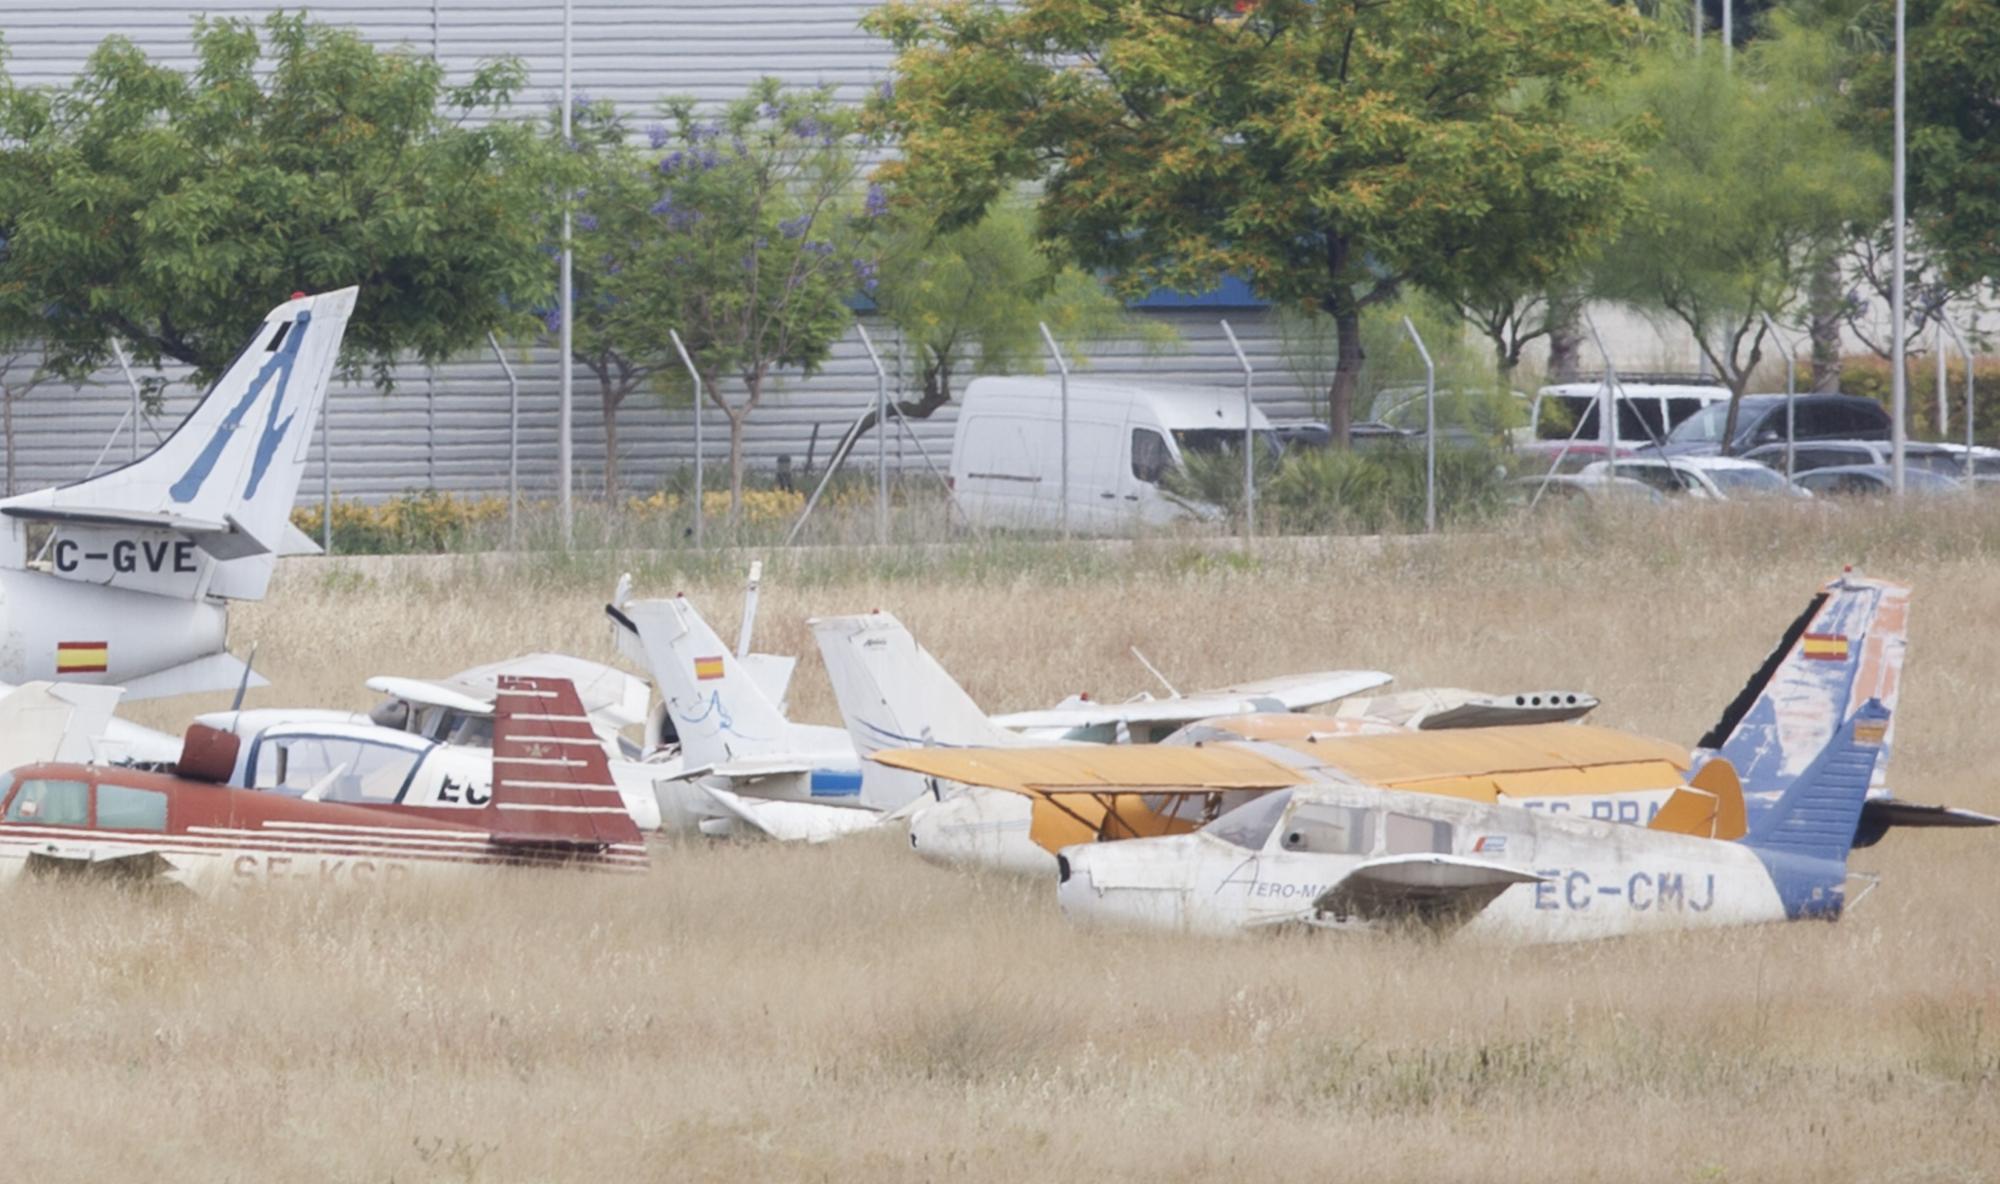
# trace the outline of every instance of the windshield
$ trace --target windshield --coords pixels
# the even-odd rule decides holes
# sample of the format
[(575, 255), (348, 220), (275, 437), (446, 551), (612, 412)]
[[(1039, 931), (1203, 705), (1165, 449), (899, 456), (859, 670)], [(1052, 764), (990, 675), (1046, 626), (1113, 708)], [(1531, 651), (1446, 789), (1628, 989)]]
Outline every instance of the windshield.
[(1707, 476), (1727, 495), (1783, 495), (1790, 492), (1791, 487), (1782, 475), (1772, 470), (1760, 466), (1753, 468), (1713, 468), (1705, 470)]
[(1292, 797), (1292, 790), (1279, 790), (1258, 797), (1222, 815), (1203, 828), (1204, 832), (1230, 843), (1253, 851), (1261, 850), (1281, 818)]
[(1721, 443), (1726, 425), (1729, 407), (1727, 400), (1711, 404), (1684, 421), (1673, 430), (1669, 437), (1670, 441), (1676, 443)]
[[(1220, 429), (1204, 428), (1200, 429), (1173, 429), (1172, 435), (1183, 456), (1228, 454), (1239, 455), (1244, 433), (1241, 428)], [(1270, 429), (1252, 430), (1266, 454), (1272, 457), (1278, 456), (1282, 449), (1276, 433)]]

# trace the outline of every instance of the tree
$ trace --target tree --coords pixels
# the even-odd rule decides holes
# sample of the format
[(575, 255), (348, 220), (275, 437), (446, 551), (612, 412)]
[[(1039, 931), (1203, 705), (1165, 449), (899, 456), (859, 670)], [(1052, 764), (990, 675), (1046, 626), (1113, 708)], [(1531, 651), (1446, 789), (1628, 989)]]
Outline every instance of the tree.
[(344, 344), (349, 370), (370, 363), (385, 388), (395, 359), (410, 353), (432, 362), (473, 345), (535, 299), (545, 281), (540, 217), (548, 198), (534, 129), (495, 118), (526, 77), (518, 62), (489, 63), (456, 87), (429, 58), (375, 50), (352, 32), (279, 13), (258, 30), (245, 20), (197, 21), (193, 39), (198, 61), (187, 73), (150, 60), (126, 38), (107, 38), (71, 88), (59, 92), (0, 86), (0, 232), (9, 243), (0, 279), (33, 300), (50, 370), (79, 377), (104, 363), (112, 334), (125, 339), (140, 362), (184, 362), (204, 381), (225, 369), (263, 314), (293, 291), (362, 286)]
[[(1007, 373), (1037, 366), (1045, 351), (1038, 327), (1044, 322), (1065, 346), (1126, 331), (1158, 341), (1172, 331), (1128, 316), (1123, 305), (1091, 275), (1053, 259), (1036, 244), (1030, 212), (1018, 202), (994, 206), (979, 222), (945, 230), (916, 207), (899, 211), (879, 246), (878, 285), (872, 296), (882, 315), (897, 327), (920, 372), (921, 396), (899, 406), (911, 418), (926, 418), (953, 399), (955, 381), (964, 373)], [(887, 204), (890, 199), (871, 188), (870, 202)]]
[[(1200, 291), (1233, 272), (1277, 304), (1321, 309), (1335, 320), (1339, 356), (1328, 399), (1335, 432), (1344, 441), (1361, 362), (1360, 312), (1393, 296), (1404, 283), (1454, 287), (1463, 276), (1523, 262), (1558, 269), (1616, 222), (1635, 156), (1621, 133), (1567, 119), (1571, 98), (1619, 60), (1637, 18), (1599, 0), (1265, 0), (1241, 5), (1161, 0), (950, 0), (934, 5), (891, 1), (864, 21), (896, 46), (898, 79), (874, 116), (902, 140), (902, 156), (883, 165), (880, 178), (919, 194), (949, 221), (968, 222), (1019, 183), (1040, 182), (1040, 228), (1085, 267), (1107, 271), (1123, 296), (1161, 287)], [(1519, 226), (1524, 240), (1499, 244), (1492, 230)]]
[[(648, 268), (665, 314), (657, 329), (678, 328), (710, 398), (728, 419), (732, 520), (739, 516), (744, 473), (743, 436), (746, 421), (764, 399), (773, 369), (792, 366), (812, 374), (853, 321), (847, 296), (876, 286), (874, 262), (862, 254), (869, 216), (853, 207), (858, 171), (851, 143), (857, 117), (834, 104), (830, 89), (791, 92), (767, 77), (711, 121), (698, 119), (689, 100), (669, 103), (670, 124), (657, 134), (656, 199), (648, 208), (657, 228), (645, 253), (629, 266)], [(724, 388), (723, 376), (735, 377), (744, 393), (733, 399)]]
[[(661, 253), (668, 237), (656, 207), (664, 190), (657, 151), (667, 140), (664, 128), (653, 129), (651, 152), (633, 144), (612, 103), (575, 102), (563, 184), (578, 196), (572, 217), (573, 277), (572, 360), (584, 366), (597, 381), (605, 436), (605, 493), (614, 497), (619, 485), (618, 411), (629, 395), (681, 366), (667, 334), (683, 305), (682, 277), (672, 265), (674, 255)], [(560, 308), (553, 300), (543, 312), (541, 327), (552, 344), (561, 329)], [(547, 220), (550, 256), (560, 252), (560, 209)], [(560, 135), (559, 111), (551, 120), (551, 135)]]
[(1742, 394), (1765, 353), (1766, 317), (1786, 321), (1806, 298), (1809, 283), (1845, 245), (1849, 226), (1872, 218), (1887, 188), (1881, 159), (1842, 129), (1833, 92), (1818, 74), (1831, 58), (1819, 36), (1795, 29), (1739, 52), (1732, 72), (1713, 53), (1692, 57), (1673, 44), (1653, 51), (1618, 97), (1626, 112), (1649, 112), (1659, 128), (1639, 191), (1646, 212), (1629, 220), (1596, 269), (1595, 293), (1665, 313), (1685, 324), (1732, 392), (1724, 439), (1734, 438)]
[[(2000, 114), (2000, 0), (1910, 0), (1907, 16), (1906, 70), (1908, 191), (1912, 210), (1926, 241), (1944, 263), (1945, 280), (1957, 287), (2000, 282)], [(1869, 47), (1856, 78), (1852, 93), (1858, 118), (1880, 150), (1888, 151), (1892, 134), (1893, 36), (1891, 5), (1877, 4), (1862, 12), (1857, 22)]]

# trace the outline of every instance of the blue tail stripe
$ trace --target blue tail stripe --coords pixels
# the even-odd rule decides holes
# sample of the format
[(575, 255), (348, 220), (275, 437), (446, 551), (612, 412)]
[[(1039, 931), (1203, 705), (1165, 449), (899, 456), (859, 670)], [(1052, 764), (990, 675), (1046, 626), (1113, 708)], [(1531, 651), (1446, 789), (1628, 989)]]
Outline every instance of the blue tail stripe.
[(1812, 764), (1758, 817), (1744, 841), (1764, 863), (1789, 917), (1837, 916), (1843, 907), (1846, 865), (1871, 780), (1880, 741), (1890, 715), (1878, 700), (1870, 700), (1848, 720)]

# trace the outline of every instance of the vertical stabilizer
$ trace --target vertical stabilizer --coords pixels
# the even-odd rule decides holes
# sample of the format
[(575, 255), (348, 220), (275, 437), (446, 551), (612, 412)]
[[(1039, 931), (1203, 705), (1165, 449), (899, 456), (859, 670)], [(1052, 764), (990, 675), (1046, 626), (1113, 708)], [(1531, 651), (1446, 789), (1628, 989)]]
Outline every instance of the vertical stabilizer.
[(1757, 817), (1744, 841), (1766, 865), (1789, 917), (1837, 916), (1843, 907), (1846, 865), (1869, 788), (1870, 773), (1885, 742), (1892, 713), (1877, 701), (1869, 700), (1849, 719), (1807, 769), (1795, 778), (1775, 803)]
[(485, 808), (491, 815), (496, 843), (557, 844), (597, 849), (644, 844), (615, 784), (603, 745), (572, 683), (560, 678), (501, 675), (497, 680), (494, 723), (492, 800)]
[(358, 290), (351, 288), (314, 296), (298, 295), (269, 313), (243, 352), (173, 434), (150, 453), (132, 463), (68, 486), (39, 490), (0, 502), (0, 512), (18, 520), (51, 523), (50, 571), (58, 577), (179, 597), (262, 598), (277, 555), (297, 548), (289, 522), (315, 428)]
[(767, 695), (751, 667), (724, 644), (685, 597), (633, 601), (613, 607), (613, 619), (630, 630), (660, 692), (681, 742), (683, 757), (688, 766), (721, 765), (748, 757), (785, 752), (806, 746), (792, 735), (792, 727)]
[(1891, 720), (1875, 749), (1869, 780), (1871, 792), (1885, 794), (1888, 759), (1893, 746), (1893, 724), (1906, 648), (1910, 589), (1904, 585), (1847, 574), (1827, 585), (1789, 627), (1782, 640), (1699, 745), (1726, 758), (1738, 772), (1746, 794), (1768, 798), (1786, 789), (1827, 747), (1844, 721), (1871, 700), (1880, 704)]

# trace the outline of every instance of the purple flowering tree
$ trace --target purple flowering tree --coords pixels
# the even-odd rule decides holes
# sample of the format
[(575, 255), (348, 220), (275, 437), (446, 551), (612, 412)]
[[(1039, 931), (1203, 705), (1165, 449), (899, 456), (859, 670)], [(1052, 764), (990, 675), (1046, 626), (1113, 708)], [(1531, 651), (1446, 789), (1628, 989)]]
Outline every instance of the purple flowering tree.
[(669, 326), (680, 331), (711, 400), (728, 422), (732, 521), (739, 516), (744, 474), (743, 440), (746, 423), (768, 395), (773, 374), (784, 368), (814, 373), (853, 321), (847, 298), (875, 287), (873, 264), (866, 256), (869, 221), (857, 188), (856, 116), (835, 106), (828, 90), (791, 91), (767, 78), (721, 112), (703, 119), (687, 101), (668, 104), (669, 123), (656, 132), (655, 199), (646, 206), (655, 231), (643, 263), (661, 338)]

